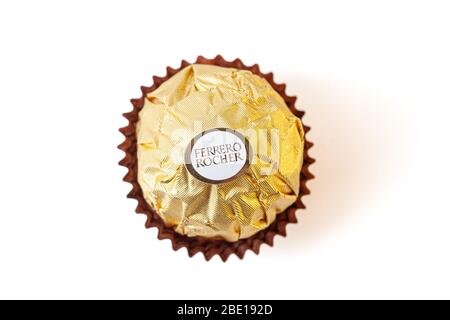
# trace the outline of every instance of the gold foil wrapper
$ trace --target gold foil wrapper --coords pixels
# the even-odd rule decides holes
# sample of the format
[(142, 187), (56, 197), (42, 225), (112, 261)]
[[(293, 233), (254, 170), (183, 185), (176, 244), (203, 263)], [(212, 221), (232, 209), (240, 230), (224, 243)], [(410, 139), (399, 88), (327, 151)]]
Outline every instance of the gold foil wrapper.
[[(294, 116), (282, 98), (266, 80), (248, 71), (209, 65), (194, 64), (184, 68), (147, 95), (136, 126), (138, 170), (138, 181), (145, 199), (170, 228), (181, 234), (191, 237), (197, 236), (214, 239), (223, 239), (231, 242), (250, 237), (271, 224), (278, 214), (295, 202), (299, 194), (300, 171), (302, 166), (304, 145), (304, 132), (300, 119)], [(228, 181), (220, 183), (212, 183), (203, 181), (189, 172), (185, 159), (186, 149), (191, 145), (192, 139), (203, 132), (219, 128), (227, 128), (235, 130), (247, 140), (252, 151), (251, 159), (241, 172)]]

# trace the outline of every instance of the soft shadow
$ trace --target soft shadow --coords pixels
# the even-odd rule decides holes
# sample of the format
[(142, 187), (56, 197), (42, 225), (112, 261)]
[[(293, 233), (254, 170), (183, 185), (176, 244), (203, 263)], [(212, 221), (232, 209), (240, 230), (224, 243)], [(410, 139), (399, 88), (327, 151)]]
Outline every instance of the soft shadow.
[(339, 81), (293, 76), (286, 80), (288, 93), (300, 96), (297, 105), (306, 112), (304, 123), (313, 128), (307, 137), (315, 144), (311, 151), (311, 155), (317, 162), (309, 169), (317, 177), (308, 184), (312, 193), (304, 198), (307, 208), (296, 213), (300, 224), (287, 226), (288, 240), (278, 240), (276, 245), (281, 254), (285, 253), (283, 248), (290, 251), (322, 241), (335, 231), (365, 214), (365, 206), (373, 204), (382, 199), (406, 168), (411, 144), (410, 126), (407, 109), (399, 103), (391, 100), (375, 90), (359, 85), (346, 85)]

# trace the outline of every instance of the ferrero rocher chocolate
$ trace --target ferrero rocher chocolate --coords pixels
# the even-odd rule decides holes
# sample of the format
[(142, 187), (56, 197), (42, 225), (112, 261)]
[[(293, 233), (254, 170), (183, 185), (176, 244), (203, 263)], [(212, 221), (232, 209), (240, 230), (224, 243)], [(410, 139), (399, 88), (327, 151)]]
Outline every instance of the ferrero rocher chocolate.
[(190, 237), (198, 236), (211, 239), (223, 239), (231, 242), (250, 237), (271, 224), (278, 214), (295, 202), (299, 194), (300, 171), (302, 166), (304, 145), (304, 133), (300, 119), (294, 116), (283, 99), (265, 79), (248, 71), (211, 65), (195, 64), (184, 68), (147, 95), (136, 126), (138, 173), (138, 181), (146, 201), (164, 221), (166, 225), (181, 234)]

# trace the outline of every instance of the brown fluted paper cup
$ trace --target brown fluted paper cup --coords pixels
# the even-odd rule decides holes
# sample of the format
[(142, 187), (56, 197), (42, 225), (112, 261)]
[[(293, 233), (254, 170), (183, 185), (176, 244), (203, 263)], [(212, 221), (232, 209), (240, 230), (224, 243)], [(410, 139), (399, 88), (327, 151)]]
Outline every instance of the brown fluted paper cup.
[[(130, 123), (119, 131), (125, 136), (125, 141), (118, 147), (126, 153), (120, 164), (129, 170), (123, 180), (133, 185), (128, 197), (139, 201), (135, 212), (147, 215), (146, 228), (157, 227), (159, 239), (170, 239), (174, 250), (186, 247), (190, 257), (201, 251), (207, 260), (218, 254), (224, 262), (233, 253), (242, 259), (249, 248), (257, 254), (263, 242), (272, 246), (275, 235), (286, 236), (286, 224), (296, 222), (296, 210), (305, 208), (301, 197), (310, 193), (305, 183), (313, 178), (308, 167), (315, 161), (307, 154), (313, 144), (306, 139), (306, 133), (311, 129), (302, 123), (304, 112), (295, 108), (296, 97), (288, 96), (285, 91), (286, 85), (274, 83), (273, 73), (263, 74), (258, 65), (246, 66), (239, 59), (229, 62), (219, 56), (209, 60), (201, 56), (192, 64), (183, 60), (178, 69), (167, 67), (167, 74), (163, 77), (153, 77), (153, 86), (142, 88), (142, 98), (132, 100), (133, 110), (123, 115)], [(276, 136), (280, 143), (269, 138), (263, 143), (271, 146), (271, 152), (263, 155), (260, 149), (261, 141), (272, 129), (276, 129)], [(261, 129), (265, 135), (251, 133)], [(280, 158), (274, 156), (275, 150)]]

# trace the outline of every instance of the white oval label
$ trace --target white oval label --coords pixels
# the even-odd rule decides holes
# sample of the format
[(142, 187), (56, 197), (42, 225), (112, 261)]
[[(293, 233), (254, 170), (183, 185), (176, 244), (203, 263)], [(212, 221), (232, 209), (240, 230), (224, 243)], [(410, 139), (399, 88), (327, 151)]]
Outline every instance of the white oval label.
[(200, 180), (211, 183), (219, 183), (228, 181), (240, 173), (249, 162), (250, 153), (249, 152), (250, 147), (246, 139), (239, 133), (233, 130), (224, 128), (218, 128), (205, 131), (194, 138), (188, 146), (186, 150), (185, 159), (186, 167), (190, 173)]

